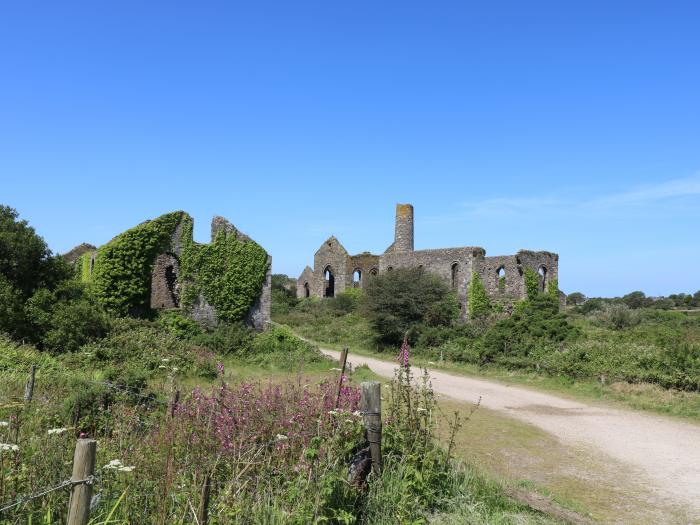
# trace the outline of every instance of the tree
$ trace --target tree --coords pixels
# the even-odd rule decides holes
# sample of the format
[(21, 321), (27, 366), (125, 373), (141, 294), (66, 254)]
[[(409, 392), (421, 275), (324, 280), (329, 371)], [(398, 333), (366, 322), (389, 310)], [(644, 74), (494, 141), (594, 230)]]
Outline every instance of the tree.
[(528, 299), (533, 299), (539, 295), (540, 289), (540, 278), (537, 272), (530, 268), (526, 268), (524, 272), (524, 278), (526, 294)]
[(388, 345), (400, 345), (408, 329), (422, 323), (431, 326), (444, 326), (450, 324), (459, 317), (460, 308), (455, 296), (440, 278), (419, 268), (400, 268), (380, 275), (369, 281), (365, 292), (364, 311), (375, 333), (378, 343)]
[(622, 302), (630, 308), (635, 309), (641, 308), (647, 305), (648, 303), (647, 299), (643, 291), (634, 291), (622, 297)]
[(586, 297), (583, 293), (579, 292), (573, 292), (567, 296), (567, 304), (578, 306), (583, 305), (586, 301)]

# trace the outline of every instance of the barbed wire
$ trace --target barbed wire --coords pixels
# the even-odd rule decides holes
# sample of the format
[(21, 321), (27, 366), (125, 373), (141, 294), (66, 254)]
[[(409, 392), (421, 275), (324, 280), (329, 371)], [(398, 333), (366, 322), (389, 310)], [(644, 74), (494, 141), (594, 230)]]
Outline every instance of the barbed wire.
[(55, 486), (40, 490), (31, 494), (19, 497), (17, 500), (11, 503), (5, 503), (0, 508), (0, 514), (1, 514), (13, 508), (21, 505), (67, 487), (72, 487), (83, 484), (92, 484), (97, 480), (96, 476), (92, 475), (82, 480), (66, 480)]

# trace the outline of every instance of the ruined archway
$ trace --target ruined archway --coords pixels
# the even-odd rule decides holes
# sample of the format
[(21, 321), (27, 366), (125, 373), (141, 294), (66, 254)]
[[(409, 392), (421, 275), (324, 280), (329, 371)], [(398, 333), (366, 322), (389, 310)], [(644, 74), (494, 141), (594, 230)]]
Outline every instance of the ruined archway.
[(460, 270), (458, 262), (454, 262), (451, 267), (451, 286), (453, 290), (457, 290), (457, 289), (459, 285), (459, 272)]
[(496, 271), (496, 276), (497, 288), (500, 293), (505, 293), (506, 289), (506, 272), (504, 266), (500, 266)]
[(538, 274), (540, 278), (540, 287), (542, 291), (546, 291), (547, 281), (547, 268), (543, 265), (541, 265), (538, 269)]
[(303, 287), (304, 289), (304, 296), (305, 298), (309, 298), (310, 296), (310, 288), (308, 282), (305, 282)]
[(352, 283), (354, 288), (358, 288), (361, 287), (362, 277), (362, 270), (358, 268), (353, 271), (353, 278)]
[(324, 297), (334, 297), (335, 293), (335, 280), (333, 272), (331, 266), (327, 266), (324, 271)]
[(163, 253), (158, 256), (154, 262), (152, 273), (151, 288), (151, 308), (156, 309), (171, 309), (179, 307), (179, 288), (178, 284), (179, 268), (179, 263), (175, 255), (168, 253)]

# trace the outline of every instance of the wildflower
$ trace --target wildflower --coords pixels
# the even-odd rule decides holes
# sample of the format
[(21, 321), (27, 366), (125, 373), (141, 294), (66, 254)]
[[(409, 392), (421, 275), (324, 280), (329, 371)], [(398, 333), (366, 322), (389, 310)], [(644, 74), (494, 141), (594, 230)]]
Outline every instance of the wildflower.
[(353, 412), (352, 415), (356, 417), (361, 417), (362, 415), (363, 414), (359, 411), (357, 410)]
[(404, 367), (409, 367), (409, 355), (410, 347), (408, 343), (407, 337), (405, 336), (402, 344), (400, 350), (398, 357), (399, 364)]
[(162, 360), (161, 361), (166, 363), (170, 361), (170, 359), (168, 358), (162, 358)]
[(133, 471), (135, 467), (133, 466), (122, 466), (124, 467), (119, 467), (117, 470), (121, 472), (131, 472)]
[(164, 369), (167, 367), (164, 365), (159, 365), (159, 369)]
[(0, 451), (15, 451), (15, 452), (19, 451), (19, 449), (18, 445), (12, 444), (8, 444), (0, 443)]
[(0, 427), (7, 427), (9, 426), (9, 422), (5, 421), (0, 421)]
[(348, 423), (354, 423), (354, 421), (350, 419), (346, 419), (345, 422)]
[(59, 434), (59, 435), (67, 431), (67, 428), (54, 428), (48, 430), (48, 434), (51, 435), (55, 434)]
[(172, 371), (174, 372), (178, 372), (179, 370), (179, 368), (175, 367), (173, 367)]
[(277, 434), (276, 436), (276, 440), (279, 441), (284, 441), (288, 440), (288, 437), (285, 435), (281, 434)]
[(217, 365), (217, 369), (220, 375), (223, 376), (225, 371), (224, 364), (220, 362), (218, 362)]
[(117, 469), (122, 467), (123, 466), (120, 460), (116, 459), (112, 460), (102, 468), (106, 469)]
[(328, 413), (329, 415), (333, 415), (334, 416), (338, 414), (338, 411), (336, 410), (332, 410), (328, 411)]
[(416, 409), (418, 410), (416, 411), (421, 412), (427, 412), (427, 409), (422, 407), (420, 407)]
[(329, 371), (343, 371), (340, 368), (334, 367), (329, 369), (331, 370)]

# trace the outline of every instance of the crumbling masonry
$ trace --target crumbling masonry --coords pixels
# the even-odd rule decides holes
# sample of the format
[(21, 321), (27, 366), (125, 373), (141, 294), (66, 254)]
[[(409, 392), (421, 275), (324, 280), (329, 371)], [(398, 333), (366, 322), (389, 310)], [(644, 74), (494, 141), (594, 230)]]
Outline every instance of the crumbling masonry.
[(550, 282), (558, 279), (558, 255), (552, 252), (521, 250), (514, 255), (487, 257), (484, 249), (480, 247), (468, 247), (422, 250), (414, 251), (414, 210), (411, 204), (397, 204), (394, 242), (382, 255), (376, 255), (366, 252), (351, 256), (333, 235), (324, 242), (314, 255), (314, 268), (306, 267), (297, 281), (297, 297), (331, 297), (351, 287), (363, 288), (372, 277), (395, 268), (420, 267), (439, 276), (455, 291), (464, 312), (468, 311), (468, 288), (474, 271), (479, 276), (491, 300), (507, 307), (516, 301), (526, 297), (524, 270), (529, 267), (539, 275), (541, 290), (546, 290)]

